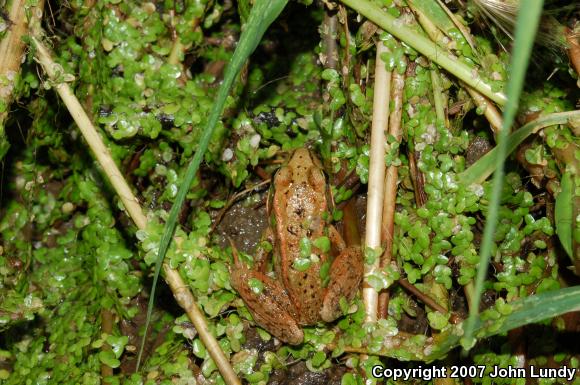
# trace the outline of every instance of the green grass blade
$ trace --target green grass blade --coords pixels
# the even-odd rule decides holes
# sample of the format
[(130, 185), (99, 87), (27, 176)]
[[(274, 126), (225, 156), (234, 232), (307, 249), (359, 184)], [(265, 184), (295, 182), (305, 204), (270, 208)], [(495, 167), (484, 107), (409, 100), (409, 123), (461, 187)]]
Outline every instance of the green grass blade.
[[(580, 286), (575, 286), (547, 292), (517, 300), (510, 304), (511, 312), (489, 321), (482, 321), (478, 316), (474, 325), (474, 332), (478, 338), (485, 338), (504, 333), (510, 330), (529, 324), (556, 317), (563, 314), (580, 310)], [(461, 338), (461, 324), (460, 324), (437, 337), (436, 349), (426, 359), (429, 361), (441, 358), (454, 348), (458, 346)]]
[(573, 200), (573, 184), (571, 172), (566, 172), (562, 175), (561, 182), (561, 190), (555, 199), (555, 212), (556, 232), (564, 249), (569, 257), (573, 258), (572, 251), (573, 211), (574, 213)]
[(580, 286), (576, 286), (547, 292), (538, 295), (527, 297), (512, 304), (512, 312), (498, 320), (490, 321), (482, 323), (479, 333), (483, 339), (493, 335), (501, 334), (513, 329), (529, 324), (549, 319), (563, 314), (580, 310)]
[(511, 75), (507, 85), (507, 101), (503, 116), (503, 126), (497, 137), (497, 150), (496, 163), (489, 209), (486, 221), (480, 253), (480, 257), (474, 293), (470, 309), (470, 314), (465, 327), (464, 347), (469, 347), (474, 344), (473, 333), (478, 314), (481, 294), (483, 290), (483, 286), (487, 272), (494, 235), (498, 219), (499, 206), (504, 174), (504, 163), (508, 147), (508, 135), (515, 118), (529, 60), (542, 10), (543, 0), (521, 0), (520, 9), (517, 20), (514, 47), (511, 59), (510, 68)]
[[(545, 127), (555, 125), (566, 124), (571, 121), (580, 121), (580, 111), (577, 110), (546, 115), (526, 124), (511, 134), (508, 139), (507, 150), (504, 156), (507, 157), (512, 152), (528, 137)], [(487, 179), (495, 170), (497, 166), (498, 149), (494, 148), (483, 156), (476, 162), (459, 175), (460, 180), (463, 184), (468, 185), (475, 183), (481, 183)]]
[(230, 62), (225, 71), (223, 81), (218, 91), (216, 99), (201, 136), (198, 147), (186, 171), (183, 181), (180, 186), (175, 200), (164, 228), (164, 232), (160, 242), (158, 256), (156, 261), (154, 277), (150, 299), (148, 305), (145, 329), (138, 356), (137, 370), (138, 370), (152, 313), (156, 287), (162, 264), (176, 227), (178, 214), (180, 212), (188, 192), (202, 160), (218, 120), (221, 115), (228, 95), (235, 79), (246, 61), (256, 48), (266, 30), (279, 15), (287, 3), (287, 0), (257, 0), (251, 10), (238, 44)]

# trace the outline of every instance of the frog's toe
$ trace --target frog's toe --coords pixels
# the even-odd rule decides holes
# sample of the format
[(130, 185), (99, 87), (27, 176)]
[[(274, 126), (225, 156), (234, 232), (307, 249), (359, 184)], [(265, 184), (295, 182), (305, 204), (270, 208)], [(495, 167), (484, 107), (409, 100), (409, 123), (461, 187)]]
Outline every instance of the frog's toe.
[(297, 345), (302, 343), (304, 339), (304, 335), (302, 330), (296, 325), (297, 327), (286, 330), (279, 330), (280, 334), (272, 332), (275, 337), (282, 341), (292, 345)]

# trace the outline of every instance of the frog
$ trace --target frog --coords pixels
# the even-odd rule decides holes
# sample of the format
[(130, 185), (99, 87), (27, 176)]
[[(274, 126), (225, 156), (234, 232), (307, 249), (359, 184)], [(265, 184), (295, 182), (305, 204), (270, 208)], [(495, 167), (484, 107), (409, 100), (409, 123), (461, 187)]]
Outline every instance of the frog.
[[(322, 321), (332, 322), (342, 315), (340, 303), (341, 298), (351, 301), (357, 293), (364, 271), (363, 257), (360, 247), (356, 245), (347, 247), (341, 235), (333, 225), (327, 222), (329, 201), (328, 187), (321, 163), (307, 148), (300, 148), (295, 151), (286, 165), (280, 168), (273, 178), (270, 209), (272, 220), (264, 236), (271, 246), (271, 252), (261, 252), (253, 267), (249, 268), (234, 255), (234, 264), (230, 272), (232, 286), (239, 294), (257, 324), (281, 341), (293, 345), (301, 344), (304, 340), (303, 326), (314, 325)], [(318, 248), (316, 240), (326, 236), (331, 246)], [(266, 273), (266, 267), (269, 260), (268, 254), (272, 256), (274, 277)], [(310, 245), (311, 256), (304, 256), (304, 244)]]

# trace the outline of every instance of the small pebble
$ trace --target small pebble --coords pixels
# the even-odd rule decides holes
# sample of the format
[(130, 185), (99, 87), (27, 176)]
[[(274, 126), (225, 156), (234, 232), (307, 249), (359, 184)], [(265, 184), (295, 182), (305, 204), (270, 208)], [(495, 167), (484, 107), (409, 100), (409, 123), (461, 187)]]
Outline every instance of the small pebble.
[(257, 149), (259, 146), (261, 138), (261, 135), (259, 134), (254, 134), (250, 139), (250, 144), (252, 148)]
[(230, 161), (233, 157), (233, 153), (232, 149), (228, 148), (226, 148), (223, 153), (222, 156), (222, 161), (226, 162)]

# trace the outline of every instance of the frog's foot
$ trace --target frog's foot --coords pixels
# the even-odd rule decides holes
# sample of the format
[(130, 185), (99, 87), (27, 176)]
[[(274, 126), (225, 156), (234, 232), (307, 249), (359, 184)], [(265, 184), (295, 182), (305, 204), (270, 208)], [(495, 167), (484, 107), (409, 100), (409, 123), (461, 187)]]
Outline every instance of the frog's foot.
[(340, 299), (343, 297), (348, 301), (352, 300), (358, 289), (363, 276), (364, 270), (363, 258), (362, 253), (359, 247), (348, 247), (334, 260), (330, 269), (331, 273), (330, 277), (330, 281), (327, 287), (320, 315), (323, 320), (327, 322), (331, 322), (342, 315), (340, 307)]
[(295, 345), (303, 342), (303, 332), (296, 321), (295, 307), (283, 287), (276, 281), (262, 273), (257, 271), (250, 270), (237, 266), (231, 272), (231, 284), (241, 297), (252, 315), (256, 323), (277, 338), (284, 342)]

